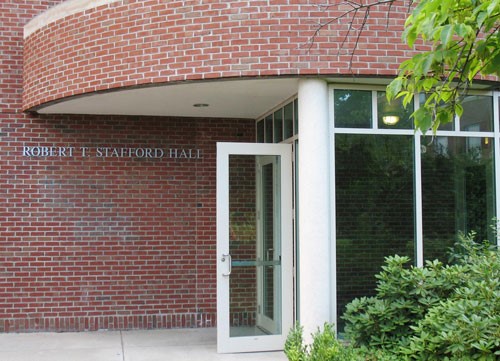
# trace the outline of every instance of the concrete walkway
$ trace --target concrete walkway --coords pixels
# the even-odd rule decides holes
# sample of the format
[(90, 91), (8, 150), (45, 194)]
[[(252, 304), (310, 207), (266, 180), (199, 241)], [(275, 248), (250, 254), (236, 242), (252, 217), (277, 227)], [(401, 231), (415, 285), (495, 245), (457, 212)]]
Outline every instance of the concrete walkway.
[(181, 330), (122, 331), (106, 331), (71, 333), (41, 333), (19, 334), (0, 334), (0, 361), (185, 361), (286, 361), (285, 355), (281, 352), (230, 354), (216, 354), (216, 329), (183, 329)]

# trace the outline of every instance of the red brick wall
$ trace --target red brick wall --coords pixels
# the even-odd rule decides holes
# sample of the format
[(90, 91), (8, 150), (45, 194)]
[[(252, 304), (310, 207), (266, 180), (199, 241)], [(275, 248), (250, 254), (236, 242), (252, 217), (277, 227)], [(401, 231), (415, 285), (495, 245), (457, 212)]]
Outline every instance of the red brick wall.
[(23, 25), (40, 13), (57, 4), (63, 2), (63, 0), (52, 0), (54, 1), (42, 0), (37, 1), (29, 0), (2, 0), (0, 3), (0, 114), (16, 112), (20, 110), (21, 106), (23, 50)]
[[(98, 116), (32, 116), (3, 114), (0, 132), (0, 235), (0, 331), (69, 330), (89, 330), (108, 328), (202, 327), (215, 325), (216, 299), (215, 268), (216, 141), (252, 141), (254, 137), (254, 122), (249, 120)], [(170, 149), (195, 149), (200, 151), (201, 159), (190, 159), (119, 157), (98, 157), (97, 147), (140, 148), (162, 148), (168, 156)], [(39, 153), (31, 148), (23, 155), (24, 146), (47, 146), (66, 147), (66, 156), (26, 156)], [(85, 157), (82, 153), (81, 147), (90, 148)], [(71, 157), (69, 147), (75, 147)]]
[(116, 2), (60, 19), (38, 30), (26, 39), (24, 49), (24, 109), (34, 108), (38, 105), (68, 96), (113, 88), (155, 83), (214, 78), (321, 74), (326, 75), (393, 75), (397, 66), (409, 53), (406, 46), (401, 44), (400, 33), (407, 14), (406, 1), (400, 1), (393, 7), (391, 20), (387, 23), (387, 7), (372, 12), (365, 34), (359, 41), (351, 70), (349, 50), (355, 45), (355, 35), (339, 49), (348, 26), (346, 21), (333, 24), (322, 31), (310, 47), (308, 43), (318, 24), (344, 12), (346, 8), (323, 10), (316, 5), (323, 2), (296, 0), (246, 1), (234, 0), (192, 1), (132, 0)]
[[(56, 331), (128, 328), (215, 326), (215, 141), (250, 141), (254, 139), (253, 121), (238, 120), (144, 118), (140, 117), (31, 116), (21, 113), (23, 64), (23, 25), (38, 14), (63, 1), (4, 0), (0, 5), (0, 332), (51, 330)], [(118, 158), (96, 158), (95, 147), (133, 147), (189, 148), (200, 149), (203, 158), (194, 160)], [(66, 156), (38, 157), (23, 156), (23, 146), (75, 147), (73, 157)], [(95, 152), (89, 157), (82, 157), (79, 147), (87, 147)]]

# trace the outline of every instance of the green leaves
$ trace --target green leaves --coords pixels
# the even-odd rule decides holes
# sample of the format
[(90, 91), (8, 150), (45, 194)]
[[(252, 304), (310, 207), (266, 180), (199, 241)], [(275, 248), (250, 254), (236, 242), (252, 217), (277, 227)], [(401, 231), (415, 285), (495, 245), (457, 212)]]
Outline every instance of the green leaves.
[(304, 345), (303, 338), (303, 329), (300, 325), (296, 325), (289, 333), (285, 344), (284, 351), (289, 361), (364, 361), (366, 359), (360, 355), (351, 347), (343, 345), (336, 337), (334, 325), (329, 323), (325, 323), (323, 330), (317, 330), (313, 335), (313, 343), (310, 345)]
[(420, 268), (410, 266), (411, 258), (398, 256), (387, 257), (380, 273), (376, 276), (378, 283), (375, 296), (355, 299), (347, 305), (345, 315), (347, 336), (353, 345), (347, 346), (336, 339), (335, 330), (332, 324), (326, 323), (323, 329), (314, 333), (312, 345), (304, 345), (302, 335), (303, 329), (298, 325), (290, 331), (285, 346), (285, 353), (290, 361), (440, 361), (445, 360), (454, 361), (475, 360), (494, 361), (500, 358), (500, 251), (490, 243), (480, 244), (473, 242), (474, 232), (467, 236), (461, 236), (451, 253), (454, 264), (446, 265), (437, 260), (427, 261), (424, 267)]
[(404, 97), (404, 104), (410, 104), (415, 94), (422, 93), (427, 94), (427, 100), (413, 115), (416, 128), (424, 133), (431, 129), (435, 132), (439, 126), (453, 120), (455, 115), (460, 115), (462, 99), (469, 89), (474, 79), (479, 75), (500, 75), (500, 0), (420, 0), (406, 22), (403, 38), (412, 49), (419, 40), (430, 46), (431, 50), (414, 56), (400, 65), (398, 77), (387, 87), (388, 100)]
[(397, 256), (387, 257), (381, 272), (376, 276), (378, 283), (375, 296), (356, 299), (347, 305), (343, 318), (347, 321), (346, 330), (349, 338), (355, 345), (370, 350), (378, 349), (394, 356), (395, 360), (487, 360), (497, 360), (500, 355), (500, 251), (489, 243), (483, 244), (474, 243), (472, 232), (469, 236), (461, 236), (452, 253), (454, 264), (446, 265), (437, 260), (427, 261), (423, 268), (409, 267), (410, 258)]
[(423, 129), (427, 130), (431, 128), (433, 120), (432, 114), (430, 110), (425, 107), (421, 107), (414, 112), (413, 115), (415, 126), (418, 129)]
[(306, 349), (303, 342), (303, 328), (297, 323), (292, 330), (291, 329), (287, 336), (286, 343), (285, 341), (284, 351), (289, 361), (306, 361)]

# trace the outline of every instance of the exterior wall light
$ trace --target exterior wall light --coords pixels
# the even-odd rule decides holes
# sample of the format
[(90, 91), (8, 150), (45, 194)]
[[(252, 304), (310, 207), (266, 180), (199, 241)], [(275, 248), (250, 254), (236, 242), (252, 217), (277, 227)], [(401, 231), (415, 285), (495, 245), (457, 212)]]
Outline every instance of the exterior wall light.
[(400, 119), (399, 116), (395, 115), (384, 115), (382, 118), (384, 124), (392, 126), (398, 123)]

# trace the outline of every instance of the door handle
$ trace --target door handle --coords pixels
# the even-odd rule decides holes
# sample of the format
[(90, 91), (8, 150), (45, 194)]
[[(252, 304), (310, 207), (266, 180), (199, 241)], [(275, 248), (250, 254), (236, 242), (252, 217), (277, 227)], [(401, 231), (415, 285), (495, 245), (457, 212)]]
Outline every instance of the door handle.
[(269, 261), (274, 259), (274, 248), (269, 248), (268, 250), (267, 248), (266, 255), (266, 261)]
[(223, 276), (230, 276), (230, 275), (232, 271), (232, 267), (231, 263), (232, 263), (231, 255), (229, 254), (222, 254), (222, 256), (221, 261), (224, 262), (228, 261), (229, 265), (228, 266), (228, 273), (222, 273)]

